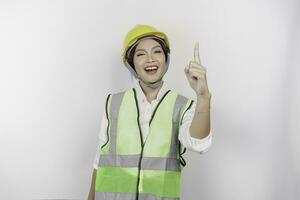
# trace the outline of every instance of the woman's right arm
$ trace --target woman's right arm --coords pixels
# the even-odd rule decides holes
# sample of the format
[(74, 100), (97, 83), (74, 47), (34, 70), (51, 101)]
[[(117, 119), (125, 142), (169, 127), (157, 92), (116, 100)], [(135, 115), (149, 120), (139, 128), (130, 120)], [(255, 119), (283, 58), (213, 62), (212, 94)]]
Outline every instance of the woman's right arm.
[(96, 175), (98, 166), (98, 162), (99, 162), (101, 146), (106, 143), (107, 139), (107, 137), (106, 130), (108, 121), (107, 121), (105, 109), (104, 110), (102, 115), (101, 128), (100, 126), (99, 138), (99, 142), (97, 146), (96, 153), (96, 154), (93, 165), (94, 169), (93, 168), (92, 179), (89, 194), (88, 196), (88, 200), (94, 200), (95, 196), (95, 187)]
[(96, 174), (97, 170), (95, 169), (93, 169), (92, 178), (91, 186), (90, 189), (88, 197), (88, 200), (94, 200), (95, 198), (95, 184)]

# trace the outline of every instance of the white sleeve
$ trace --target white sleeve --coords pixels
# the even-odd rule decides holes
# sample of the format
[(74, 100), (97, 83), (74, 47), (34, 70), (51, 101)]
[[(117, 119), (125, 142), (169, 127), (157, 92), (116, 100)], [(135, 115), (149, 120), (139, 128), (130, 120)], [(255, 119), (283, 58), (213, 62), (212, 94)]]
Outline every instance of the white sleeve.
[(107, 139), (107, 133), (106, 133), (108, 121), (107, 121), (105, 108), (104, 106), (104, 110), (102, 116), (101, 125), (99, 135), (99, 139), (98, 137), (99, 141), (96, 149), (96, 154), (93, 165), (96, 170), (98, 167), (98, 162), (99, 162), (101, 146), (106, 143)]
[(212, 131), (210, 131), (209, 135), (204, 138), (200, 139), (192, 137), (189, 130), (190, 127), (194, 116), (196, 105), (194, 102), (192, 105), (185, 113), (182, 120), (182, 124), (179, 129), (179, 133), (178, 138), (184, 147), (185, 147), (189, 150), (200, 153), (200, 154), (204, 153), (208, 150), (212, 143), (212, 139), (213, 135)]

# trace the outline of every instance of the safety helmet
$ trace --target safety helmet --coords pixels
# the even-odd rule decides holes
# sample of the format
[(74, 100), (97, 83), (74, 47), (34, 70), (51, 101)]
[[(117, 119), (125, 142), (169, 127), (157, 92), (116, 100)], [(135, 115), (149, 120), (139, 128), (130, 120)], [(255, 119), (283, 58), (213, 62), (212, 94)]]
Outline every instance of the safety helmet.
[[(158, 30), (154, 27), (149, 25), (144, 25), (138, 24), (127, 33), (123, 42), (123, 47), (122, 56), (123, 62), (124, 64), (135, 77), (141, 81), (142, 81), (136, 72), (130, 64), (129, 64), (127, 59), (130, 52), (133, 47), (137, 45), (139, 41), (140, 41), (144, 38), (155, 38), (160, 40), (165, 44), (168, 49), (170, 49), (170, 46), (168, 38), (166, 34)], [(159, 87), (162, 83), (162, 78), (161, 79), (154, 83), (143, 83), (145, 84), (149, 87), (154, 88)], [(166, 63), (166, 69), (162, 77), (164, 76), (168, 68), (169, 62), (169, 51), (166, 56), (167, 56)]]
[(158, 30), (152, 26), (147, 25), (143, 25), (137, 24), (135, 27), (128, 32), (123, 42), (123, 46), (122, 57), (125, 65), (127, 50), (134, 45), (136, 41), (139, 39), (146, 36), (156, 36), (163, 39), (166, 44), (167, 47), (170, 48), (169, 42), (168, 38), (166, 34)]

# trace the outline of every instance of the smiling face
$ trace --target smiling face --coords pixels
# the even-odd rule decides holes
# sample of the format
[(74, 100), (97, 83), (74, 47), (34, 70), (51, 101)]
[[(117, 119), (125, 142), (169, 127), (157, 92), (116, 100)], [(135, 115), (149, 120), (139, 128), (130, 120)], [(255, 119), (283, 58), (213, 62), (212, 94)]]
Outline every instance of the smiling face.
[(143, 81), (144, 82), (148, 83), (152, 83), (157, 81), (161, 79), (161, 77), (166, 69), (166, 60), (164, 52), (160, 44), (156, 41), (150, 38), (147, 38), (140, 41), (137, 46), (134, 54), (133, 61), (135, 68), (135, 69), (137, 73)]

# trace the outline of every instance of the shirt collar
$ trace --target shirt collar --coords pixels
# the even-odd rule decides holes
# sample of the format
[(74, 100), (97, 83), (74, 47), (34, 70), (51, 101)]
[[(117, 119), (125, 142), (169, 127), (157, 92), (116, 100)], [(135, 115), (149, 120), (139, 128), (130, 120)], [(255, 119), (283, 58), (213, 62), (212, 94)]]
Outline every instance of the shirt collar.
[[(138, 99), (142, 102), (148, 102), (148, 101), (139, 83), (138, 79), (135, 79), (133, 83), (133, 85), (137, 93), (137, 95)], [(159, 91), (157, 95), (157, 97), (158, 98), (154, 99), (160, 101), (163, 96), (166, 92), (167, 92), (166, 87), (164, 82), (163, 84)]]

